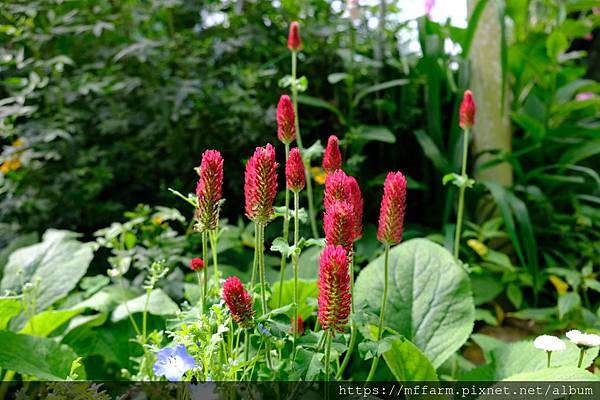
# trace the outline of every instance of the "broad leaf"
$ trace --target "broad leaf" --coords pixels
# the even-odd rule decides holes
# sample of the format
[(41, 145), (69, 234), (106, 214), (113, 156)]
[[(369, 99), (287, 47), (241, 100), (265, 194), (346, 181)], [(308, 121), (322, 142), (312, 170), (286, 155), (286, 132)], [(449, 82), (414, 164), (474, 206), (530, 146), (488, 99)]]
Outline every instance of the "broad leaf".
[[(385, 325), (400, 333), (419, 347), (436, 368), (465, 343), (473, 328), (475, 312), (468, 275), (457, 264), (450, 253), (442, 247), (426, 239), (413, 239), (391, 249), (389, 259), (389, 285)], [(358, 277), (355, 287), (355, 295), (358, 308), (366, 304), (372, 309), (379, 310), (384, 283), (383, 270), (383, 255), (366, 266)]]
[[(298, 282), (299, 314), (303, 320), (308, 319), (312, 314), (314, 310), (314, 303), (317, 301), (309, 302), (308, 299), (316, 299), (318, 296), (318, 289), (315, 281), (301, 280), (300, 278)], [(293, 292), (294, 280), (286, 280), (283, 284), (283, 288), (281, 306), (285, 306), (293, 303)], [(279, 307), (279, 300), (280, 292), (279, 281), (273, 285), (273, 293), (268, 302), (268, 304), (271, 309), (275, 309)], [(293, 311), (291, 309), (287, 314), (292, 317)]]
[(533, 372), (527, 372), (514, 375), (506, 379), (506, 381), (564, 381), (600, 381), (600, 377), (591, 373), (585, 369), (572, 366), (564, 366), (557, 368), (548, 368)]
[[(532, 341), (521, 341), (513, 343), (506, 343), (491, 349), (489, 356), (485, 356), (493, 361), (489, 364), (473, 369), (460, 378), (463, 380), (502, 380), (517, 374), (529, 373), (545, 369), (547, 365), (547, 357), (546, 352), (534, 347)], [(566, 350), (552, 353), (551, 364), (551, 368), (560, 367), (573, 367), (577, 365), (579, 354), (579, 349), (573, 344), (567, 341), (566, 346)], [(590, 365), (598, 354), (598, 347), (587, 351), (581, 366), (586, 367)]]
[(33, 375), (37, 378), (51, 380), (65, 380), (69, 374), (72, 363), (77, 357), (71, 348), (65, 345), (58, 344), (53, 340), (45, 338), (19, 334), (7, 331), (0, 331), (0, 368), (7, 370), (11, 370), (21, 374)]
[[(82, 243), (76, 240), (77, 234), (68, 231), (48, 230), (44, 235), (41, 243), (19, 249), (10, 255), (0, 287), (0, 292), (8, 290), (20, 294), (23, 282), (39, 282), (39, 293), (37, 297), (36, 308), (38, 312), (45, 310), (56, 301), (67, 295), (77, 284), (84, 275), (93, 257), (94, 243)], [(24, 323), (24, 317), (14, 319), (10, 324), (19, 329)]]
[[(166, 294), (160, 289), (154, 289), (149, 297), (147, 310), (149, 314), (158, 315), (175, 315), (179, 310), (177, 304)], [(143, 312), (146, 302), (146, 294), (144, 294), (125, 303), (118, 306), (114, 311), (111, 320), (114, 322), (128, 317), (128, 311), (132, 314), (139, 312)]]
[(393, 336), (388, 339), (392, 347), (383, 354), (384, 359), (396, 379), (401, 382), (414, 381), (437, 381), (438, 379), (435, 370), (427, 358), (414, 344), (407, 340), (397, 336)]
[(19, 297), (0, 297), (0, 330), (4, 330), (7, 326), (10, 319), (19, 314), (21, 309), (21, 301)]
[(83, 307), (78, 309), (68, 310), (51, 310), (45, 311), (35, 316), (30, 320), (27, 323), (22, 329), (20, 333), (38, 336), (47, 337), (56, 329), (83, 311)]

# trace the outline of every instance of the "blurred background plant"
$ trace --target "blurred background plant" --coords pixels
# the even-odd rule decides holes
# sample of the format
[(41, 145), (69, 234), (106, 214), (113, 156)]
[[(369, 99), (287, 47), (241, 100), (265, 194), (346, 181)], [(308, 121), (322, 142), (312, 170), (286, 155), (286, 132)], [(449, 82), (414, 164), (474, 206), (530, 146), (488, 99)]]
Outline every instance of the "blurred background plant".
[[(159, 284), (161, 292), (179, 303), (198, 299), (193, 274), (184, 269), (190, 258), (198, 256), (199, 236), (191, 231), (191, 209), (168, 191), (193, 192), (202, 150), (217, 147), (225, 158), (225, 184), (218, 260), (225, 276), (236, 274), (246, 281), (252, 265), (252, 229), (238, 213), (242, 202), (243, 165), (255, 146), (276, 141), (275, 108), (289, 70), (289, 53), (285, 43), (289, 21), (300, 20), (303, 42), (298, 74), (306, 78), (300, 98), (301, 126), (306, 148), (311, 148), (317, 200), (322, 196), (321, 145), (334, 132), (341, 140), (345, 171), (356, 176), (365, 196), (365, 233), (357, 244), (356, 265), (361, 268), (382, 252), (374, 233), (384, 171), (401, 170), (407, 174), (409, 194), (406, 238), (426, 236), (452, 249), (457, 188), (442, 185), (442, 176), (460, 169), (462, 144), (457, 111), (464, 90), (475, 84), (473, 49), (493, 10), (498, 27), (496, 67), (502, 89), (496, 107), (511, 123), (508, 149), (478, 148), (470, 152), (469, 171), (479, 181), (468, 193), (460, 256), (469, 272), (477, 310), (477, 331), (506, 339), (574, 326), (600, 328), (600, 175), (600, 37), (600, 10), (587, 0), (539, 0), (471, 1), (469, 22), (436, 18), (436, 9), (406, 17), (406, 8), (414, 8), (414, 1), (227, 1), (173, 0), (140, 2), (9, 0), (0, 5), (0, 201), (0, 269), (9, 289), (19, 293), (15, 276), (6, 277), (9, 254), (20, 247), (34, 244), (47, 228), (72, 229), (98, 245), (94, 260), (84, 253), (84, 278), (67, 299), (52, 299), (60, 310), (96, 296), (88, 305), (102, 314), (53, 333), (87, 359), (88, 376), (106, 378), (118, 376), (142, 353), (129, 342), (120, 343), (114, 332), (132, 333), (123, 309), (107, 321), (120, 302), (136, 300), (149, 265), (163, 259), (172, 270)], [(301, 279), (315, 279), (319, 246), (307, 249), (301, 255)], [(165, 300), (162, 308), (153, 308), (149, 324), (165, 324), (164, 315), (177, 314), (178, 305)], [(124, 283), (95, 277), (110, 268), (123, 268)], [(268, 280), (277, 280), (278, 257), (266, 256)], [(507, 182), (484, 174), (499, 165), (509, 166)], [(42, 242), (74, 241), (71, 236), (46, 234)], [(10, 322), (21, 330), (24, 318)], [(474, 127), (475, 138), (488, 134)], [(53, 303), (37, 305), (41, 313)]]

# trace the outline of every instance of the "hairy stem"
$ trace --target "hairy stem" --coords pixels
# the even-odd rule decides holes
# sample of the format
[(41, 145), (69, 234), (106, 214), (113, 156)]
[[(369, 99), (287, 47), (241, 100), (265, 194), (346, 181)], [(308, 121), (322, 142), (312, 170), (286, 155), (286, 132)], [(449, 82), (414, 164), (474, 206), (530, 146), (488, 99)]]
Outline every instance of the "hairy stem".
[(258, 263), (258, 224), (254, 223), (254, 255), (252, 271), (251, 278), (250, 287), (250, 291), (252, 292), (253, 291), (255, 282)]
[(209, 232), (211, 251), (212, 251), (212, 255), (214, 271), (214, 281), (215, 285), (219, 286), (219, 276), (220, 276), (218, 268), (217, 234), (217, 230), (212, 230)]
[[(356, 334), (357, 329), (356, 324), (353, 319), (351, 327), (351, 332), (349, 346), (344, 358), (343, 362), (338, 370), (336, 378), (340, 379), (350, 360), (353, 349), (355, 345), (357, 335)], [(354, 292), (354, 258), (355, 257), (351, 256), (351, 261), (349, 266), (350, 278), (351, 304), (351, 309), (353, 315), (355, 313)]]
[[(385, 312), (387, 300), (388, 288), (388, 264), (390, 245), (386, 243), (385, 247), (384, 264), (384, 288), (382, 298), (382, 302), (380, 314), (380, 317), (377, 335), (377, 341), (379, 342), (382, 336), (385, 317)], [(366, 380), (367, 382), (371, 381), (376, 371), (379, 360), (379, 355), (375, 355), (373, 360), (369, 374)]]
[(582, 364), (586, 349), (581, 347), (578, 362), (577, 368), (581, 368)]
[(202, 238), (202, 255), (205, 265), (203, 269), (203, 276), (204, 278), (203, 283), (203, 287), (202, 312), (207, 311), (208, 307), (207, 301), (208, 291), (208, 285), (207, 266), (206, 266), (208, 254), (208, 243), (207, 232), (202, 232), (201, 236)]
[[(286, 183), (285, 196), (285, 208), (283, 224), (283, 238), (288, 244), (289, 236), (289, 220), (290, 222), (289, 202), (290, 198), (289, 193), (290, 192), (289, 188)], [(279, 292), (278, 307), (282, 306), (283, 283), (285, 274), (285, 270), (287, 262), (287, 258), (284, 253), (281, 255), (280, 272), (280, 281)], [(285, 156), (286, 166), (289, 156), (289, 144), (285, 142)]]
[[(292, 97), (295, 115), (295, 123), (297, 146), (302, 154), (304, 151), (300, 130), (298, 108), (298, 90), (296, 81), (297, 71), (297, 52), (292, 50), (292, 82), (291, 86), (292, 92)], [(318, 238), (318, 232), (314, 207), (312, 188), (312, 180), (310, 170), (310, 160), (303, 156), (305, 171), (309, 217), (311, 226), (311, 230), (313, 238)]]
[[(298, 321), (299, 296), (298, 289), (298, 254), (294, 254), (293, 257), (294, 281), (293, 294), (295, 307), (294, 305), (293, 337), (293, 341), (292, 360), (295, 360), (296, 348), (296, 340), (299, 326)], [(294, 249), (297, 247), (299, 239), (299, 193), (294, 191)]]
[[(454, 242), (454, 257), (458, 260), (459, 254), (461, 233), (463, 216), (464, 208), (464, 198), (466, 186), (463, 182), (459, 189), (458, 210), (457, 215), (457, 219)], [(467, 164), (467, 159), (469, 136), (469, 129), (464, 129), (463, 146), (463, 152), (461, 174), (462, 178), (465, 179), (467, 178), (466, 170)]]
[(325, 363), (325, 381), (329, 382), (330, 376), (330, 355), (331, 351), (332, 337), (331, 333), (328, 329), (325, 333), (327, 335), (326, 342)]

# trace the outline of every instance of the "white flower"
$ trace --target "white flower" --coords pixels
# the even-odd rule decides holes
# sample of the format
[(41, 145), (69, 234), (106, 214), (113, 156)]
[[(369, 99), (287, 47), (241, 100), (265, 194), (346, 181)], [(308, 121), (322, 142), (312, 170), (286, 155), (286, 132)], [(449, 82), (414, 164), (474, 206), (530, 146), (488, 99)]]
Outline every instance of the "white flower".
[(591, 334), (583, 333), (578, 330), (572, 330), (566, 333), (567, 338), (573, 343), (578, 346), (587, 347), (593, 347), (600, 346), (600, 336), (595, 334)]
[(557, 337), (548, 335), (541, 335), (535, 339), (533, 343), (536, 348), (546, 351), (550, 352), (555, 351), (561, 351), (566, 349), (566, 345), (562, 340)]

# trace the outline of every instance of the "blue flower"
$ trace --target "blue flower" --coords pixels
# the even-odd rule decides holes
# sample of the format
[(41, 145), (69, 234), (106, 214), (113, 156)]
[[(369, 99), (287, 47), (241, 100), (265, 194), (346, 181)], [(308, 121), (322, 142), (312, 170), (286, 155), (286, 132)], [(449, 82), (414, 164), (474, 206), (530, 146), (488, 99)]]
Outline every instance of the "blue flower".
[(271, 334), (268, 328), (267, 328), (261, 323), (260, 322), (257, 326), (257, 329), (259, 333), (266, 336), (270, 336)]
[(157, 354), (157, 360), (153, 367), (153, 371), (156, 376), (165, 376), (170, 381), (179, 381), (184, 374), (189, 370), (193, 369), (196, 366), (194, 358), (189, 355), (184, 345), (178, 345), (175, 349), (169, 348), (162, 348)]

